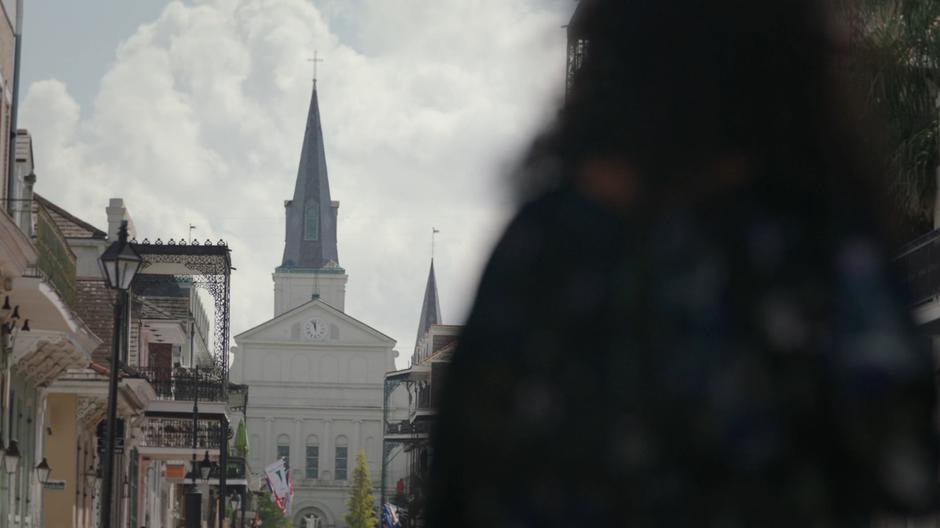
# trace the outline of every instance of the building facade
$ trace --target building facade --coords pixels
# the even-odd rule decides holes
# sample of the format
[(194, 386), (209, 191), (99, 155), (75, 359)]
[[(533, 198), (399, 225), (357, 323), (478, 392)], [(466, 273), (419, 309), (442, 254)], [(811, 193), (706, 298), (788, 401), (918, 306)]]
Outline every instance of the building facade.
[(382, 502), (396, 507), (402, 528), (420, 527), (425, 525), (426, 484), (432, 456), (430, 437), (437, 416), (438, 400), (462, 326), (443, 324), (436, 278), (432, 260), (422, 303), (414, 351), (408, 368), (387, 373), (385, 377), (385, 400), (382, 484)]
[[(5, 187), (17, 193), (4, 199), (6, 207), (0, 223), (6, 223), (3, 232), (16, 238), (25, 237), (32, 249), (14, 248), (13, 239), (0, 250), (12, 265), (4, 267), (2, 302), (13, 310), (0, 309), (4, 324), (1, 329), (4, 378), (2, 394), (4, 455), (19, 451), (19, 462), (0, 486), (0, 526), (14, 526), (73, 525), (75, 508), (66, 508), (68, 520), (47, 515), (60, 499), (72, 500), (78, 487), (76, 446), (82, 445), (84, 431), (74, 426), (79, 392), (56, 385), (77, 370), (87, 369), (92, 361), (92, 353), (103, 342), (79, 315), (76, 291), (78, 256), (70, 249), (67, 236), (52, 209), (32, 194), (35, 181), (31, 142), (27, 131), (17, 132), (15, 147), (16, 162), (15, 179), (18, 185)], [(46, 489), (35, 467), (44, 459), (52, 470), (50, 476), (61, 488)], [(26, 258), (26, 268), (17, 268), (17, 251)], [(121, 393), (140, 403), (133, 390)], [(73, 427), (66, 426), (61, 417), (70, 417)], [(145, 387), (139, 396), (147, 398)]]
[[(185, 520), (182, 497), (195, 484), (202, 494), (201, 520), (218, 526), (221, 462), (227, 432), (236, 426), (229, 423), (229, 396), (239, 390), (227, 391), (226, 366), (217, 359), (228, 351), (214, 337), (216, 328), (227, 323), (228, 297), (225, 291), (202, 295), (195, 273), (205, 282), (208, 268), (190, 269), (186, 264), (196, 260), (224, 274), (231, 266), (228, 247), (218, 244), (156, 244), (131, 242), (144, 259), (146, 272), (138, 275), (131, 290), (127, 324), (123, 331), (128, 343), (119, 352), (123, 364), (118, 389), (118, 446), (115, 457), (113, 526), (152, 527), (176, 526)], [(93, 527), (99, 525), (102, 452), (114, 318), (114, 294), (105, 283), (98, 265), (99, 256), (117, 236), (118, 226), (127, 220), (134, 232), (128, 211), (121, 199), (112, 199), (105, 210), (109, 232), (100, 230), (39, 195), (33, 193), (34, 217), (49, 219), (74, 256), (74, 309), (98, 338), (88, 349), (88, 354), (43, 384), (45, 442), (38, 447), (53, 468), (52, 479), (62, 482), (61, 487), (43, 491), (42, 516), (46, 526)], [(242, 458), (228, 457), (226, 475), (226, 496), (234, 492), (243, 498), (247, 489)], [(192, 461), (207, 456), (216, 465), (207, 479), (192, 482)], [(245, 401), (244, 391), (234, 399)], [(205, 307), (206, 298), (216, 301)]]
[(285, 202), (287, 220), (285, 249), (281, 265), (274, 272), (275, 308), (273, 318), (235, 337), (236, 345), (232, 374), (235, 381), (248, 385), (252, 396), (246, 419), (250, 448), (249, 465), (256, 474), (279, 457), (288, 460), (295, 485), (291, 516), (296, 527), (343, 528), (354, 463), (358, 452), (365, 451), (374, 482), (382, 459), (382, 397), (384, 372), (394, 369), (395, 340), (344, 312), (347, 274), (339, 264), (336, 229), (339, 203), (331, 200), (316, 88), (313, 90), (293, 200)]

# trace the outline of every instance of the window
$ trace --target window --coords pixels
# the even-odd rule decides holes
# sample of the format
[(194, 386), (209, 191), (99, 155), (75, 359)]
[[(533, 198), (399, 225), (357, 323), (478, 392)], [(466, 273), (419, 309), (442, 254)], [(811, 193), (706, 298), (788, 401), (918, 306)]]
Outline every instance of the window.
[(306, 478), (309, 479), (314, 480), (318, 478), (318, 461), (319, 459), (318, 446), (307, 446), (306, 451)]
[(347, 480), (347, 447), (336, 446), (336, 480)]
[(335, 480), (347, 480), (348, 462), (348, 451), (347, 442), (345, 437), (341, 436), (337, 438), (335, 450)]
[(290, 438), (286, 435), (279, 435), (277, 442), (277, 458), (283, 458), (289, 467), (290, 447)]
[(318, 240), (319, 230), (319, 217), (317, 203), (311, 203), (305, 211), (304, 234), (304, 240), (314, 241)]

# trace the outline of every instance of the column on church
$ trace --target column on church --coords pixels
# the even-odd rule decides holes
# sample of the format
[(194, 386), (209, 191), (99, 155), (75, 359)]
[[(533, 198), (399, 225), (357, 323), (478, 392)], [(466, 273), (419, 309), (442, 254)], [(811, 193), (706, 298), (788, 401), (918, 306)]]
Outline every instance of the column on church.
[(335, 453), (333, 448), (334, 444), (334, 440), (332, 436), (332, 419), (326, 419), (324, 422), (324, 438), (321, 443), (323, 447), (320, 455), (321, 461), (321, 465), (325, 471), (329, 471), (332, 479), (335, 479), (334, 462)]
[(305, 443), (303, 423), (303, 418), (295, 418), (295, 430), (291, 461), (292, 474), (295, 481), (304, 477), (305, 473), (306, 460), (305, 455)]
[(262, 462), (261, 460), (262, 467), (266, 467), (271, 461), (275, 460), (276, 456), (276, 445), (273, 428), (274, 424), (274, 418), (268, 417), (265, 420), (266, 427), (265, 436), (265, 447), (262, 451)]
[(354, 462), (358, 456), (360, 450), (364, 449), (362, 438), (362, 420), (358, 418), (355, 422), (355, 437), (353, 441), (353, 446), (354, 448), (349, 455), (349, 456)]

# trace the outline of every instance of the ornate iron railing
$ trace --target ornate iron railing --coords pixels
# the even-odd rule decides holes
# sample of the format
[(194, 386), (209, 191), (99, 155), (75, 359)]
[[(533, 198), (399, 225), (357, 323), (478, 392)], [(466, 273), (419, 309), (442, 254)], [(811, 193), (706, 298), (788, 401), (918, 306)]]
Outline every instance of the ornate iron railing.
[(935, 230), (909, 243), (894, 261), (908, 289), (912, 302), (915, 306), (932, 300), (940, 295), (940, 230)]
[[(155, 418), (151, 417), (142, 427), (143, 437), (141, 445), (145, 447), (184, 448), (193, 448), (193, 420), (176, 418)], [(196, 425), (196, 449), (219, 449), (222, 443), (222, 432), (218, 420), (197, 420)]]
[(48, 282), (56, 291), (62, 300), (70, 307), (74, 308), (75, 298), (76, 258), (51, 216), (44, 208), (39, 207), (36, 219), (36, 234), (35, 241), (38, 252), (37, 270), (40, 276)]
[(144, 367), (136, 370), (148, 380), (156, 393), (159, 400), (192, 401), (198, 396), (198, 401), (213, 402), (226, 402), (224, 388), (225, 379), (217, 368), (172, 368)]
[(406, 420), (407, 421), (395, 422), (386, 424), (386, 435), (392, 435), (399, 434), (403, 435), (408, 434), (426, 434), (430, 433), (431, 427), (431, 423), (427, 422), (418, 422), (412, 423)]
[(416, 399), (414, 402), (414, 410), (427, 410), (431, 408), (431, 388), (426, 384), (420, 384), (416, 391)]
[[(241, 457), (229, 456), (227, 466), (226, 479), (246, 479), (246, 463), (245, 459)], [(220, 465), (214, 465), (211, 470), (209, 476), (210, 479), (218, 479), (220, 474)]]

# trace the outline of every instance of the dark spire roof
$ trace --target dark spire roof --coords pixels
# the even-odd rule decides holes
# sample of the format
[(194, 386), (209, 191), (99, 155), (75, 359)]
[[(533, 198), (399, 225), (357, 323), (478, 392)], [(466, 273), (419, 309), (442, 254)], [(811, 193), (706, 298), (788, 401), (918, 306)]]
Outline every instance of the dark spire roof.
[(432, 325), (441, 324), (442, 320), (441, 311), (435, 276), (433, 259), (432, 259), (421, 311), (416, 339), (416, 343), (426, 334)]
[(282, 267), (287, 268), (318, 269), (338, 266), (337, 233), (337, 209), (331, 201), (327, 168), (316, 86), (314, 85), (310, 104), (293, 200), (286, 202), (286, 236)]

